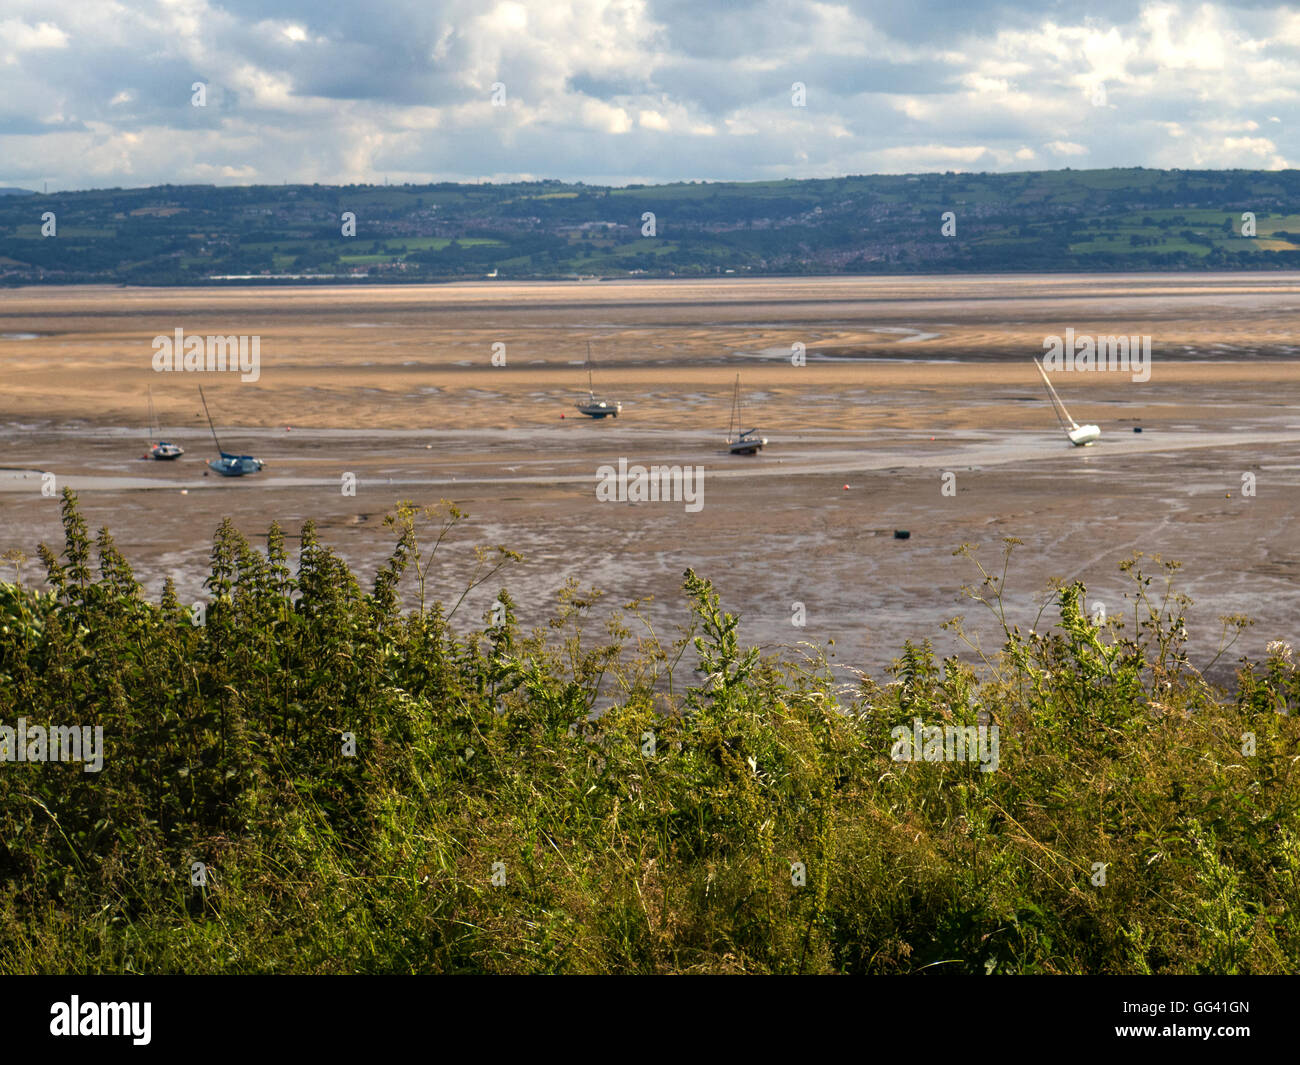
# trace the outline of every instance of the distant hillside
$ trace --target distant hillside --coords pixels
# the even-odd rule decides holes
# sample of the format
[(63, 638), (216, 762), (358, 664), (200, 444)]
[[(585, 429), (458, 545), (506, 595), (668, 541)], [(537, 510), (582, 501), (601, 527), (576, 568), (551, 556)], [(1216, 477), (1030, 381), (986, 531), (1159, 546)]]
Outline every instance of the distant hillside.
[(33, 190), (29, 190), (16, 187), (0, 187), (0, 195), (29, 195), (33, 194)]
[[(0, 283), (120, 282), (140, 284), (194, 284), (238, 274), (268, 281), (287, 275), (391, 281), (502, 277), (767, 275), (1300, 268), (1300, 202), (1300, 171), (1166, 171), (1137, 169), (1000, 174), (932, 174), (742, 183), (695, 183), (615, 188), (549, 181), (501, 185), (162, 187), (8, 196), (0, 201)], [(43, 213), (55, 213), (55, 236), (42, 236)], [(355, 236), (343, 236), (344, 212), (355, 214)], [(1242, 232), (1245, 212), (1253, 213), (1255, 233)]]

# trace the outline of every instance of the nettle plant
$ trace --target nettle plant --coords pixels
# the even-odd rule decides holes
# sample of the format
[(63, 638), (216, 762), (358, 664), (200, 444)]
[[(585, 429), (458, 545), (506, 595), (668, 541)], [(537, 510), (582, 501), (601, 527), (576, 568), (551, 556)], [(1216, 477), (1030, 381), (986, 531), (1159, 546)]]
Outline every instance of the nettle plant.
[[(761, 654), (705, 577), (685, 572), (683, 621), (671, 638), (657, 631), (641, 600), (611, 610), (599, 591), (565, 583), (548, 624), (525, 633), (504, 587), (476, 620), (463, 607), (521, 559), (503, 547), (467, 549), (457, 507), (400, 503), (388, 521), (396, 543), (367, 590), (308, 522), (300, 531), (296, 565), (278, 525), (255, 547), (227, 520), (215, 532), (201, 626), (168, 581), (158, 603), (149, 602), (106, 530), (92, 540), (72, 493), (63, 493), (63, 553), (41, 547), (48, 589), (28, 588), (16, 554), (13, 583), (0, 583), (0, 726), (27, 721), (103, 726), (104, 770), (0, 763), (0, 971), (609, 972), (1283, 972), (1300, 965), (1300, 878), (1297, 671), (1286, 644), (1241, 669), (1235, 693), (1222, 691), (1190, 664), (1175, 565), (1158, 562), (1162, 583), (1126, 562), (1134, 613), (1096, 624), (1077, 582), (1054, 587), (1027, 630), (1013, 623), (1005, 592), (1014, 540), (994, 570), (966, 548), (983, 582), (969, 591), (997, 620), (1001, 646), (987, 651), (954, 620), (973, 656), (937, 659), (929, 642), (906, 645), (886, 677), (844, 681), (812, 642)], [(1003, 749), (994, 773), (969, 762), (893, 762), (889, 729), (917, 719), (928, 725), (998, 725)], [(1225, 619), (1221, 655), (1242, 631), (1243, 619)]]
[[(1122, 615), (1100, 616), (1086, 613), (1087, 588), (1080, 582), (1057, 583), (1040, 605), (1027, 631), (1010, 619), (1004, 593), (1012, 555), (1021, 540), (1005, 538), (1000, 572), (986, 567), (969, 544), (954, 552), (970, 559), (982, 578), (980, 585), (963, 588), (966, 595), (995, 617), (1003, 638), (1002, 648), (991, 657), (958, 617), (946, 624), (979, 658), (994, 677), (1004, 683), (1014, 681), (1021, 697), (1027, 699), (1045, 719), (1061, 717), (1075, 730), (1117, 728), (1134, 719), (1133, 710), (1140, 705), (1160, 712), (1177, 688), (1178, 701), (1185, 709), (1216, 697), (1206, 677), (1252, 622), (1240, 615), (1224, 616), (1218, 649), (1202, 670), (1193, 667), (1187, 655), (1186, 613), (1192, 601), (1173, 587), (1180, 563), (1149, 559), (1163, 574), (1163, 586), (1153, 592), (1155, 578), (1142, 571), (1142, 552), (1119, 564), (1133, 587), (1123, 597), (1133, 605), (1131, 634)], [(1045, 630), (1042, 619), (1051, 607), (1057, 612), (1059, 627)]]

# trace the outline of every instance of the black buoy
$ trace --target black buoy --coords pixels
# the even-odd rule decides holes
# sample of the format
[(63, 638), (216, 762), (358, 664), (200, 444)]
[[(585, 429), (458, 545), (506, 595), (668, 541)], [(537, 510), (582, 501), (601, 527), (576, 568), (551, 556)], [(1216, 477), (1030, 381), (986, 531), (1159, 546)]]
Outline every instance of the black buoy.
[(1144, 430), (1140, 426), (1136, 426), (1132, 429), (1134, 433), (1140, 433)]
[(905, 540), (910, 538), (910, 531), (906, 530), (894, 530), (894, 539)]

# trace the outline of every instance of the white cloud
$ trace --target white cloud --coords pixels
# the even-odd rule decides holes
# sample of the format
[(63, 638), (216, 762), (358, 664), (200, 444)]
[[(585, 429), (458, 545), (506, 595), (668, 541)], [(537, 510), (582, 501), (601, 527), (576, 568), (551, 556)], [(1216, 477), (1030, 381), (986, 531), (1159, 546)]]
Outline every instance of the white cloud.
[(1293, 165), (1282, 156), (1272, 140), (1262, 137), (1238, 137), (1226, 136), (1215, 142), (1194, 145), (1192, 152), (1194, 164), (1200, 167), (1235, 168), (1292, 169)]
[(0, 21), (0, 62), (13, 65), (24, 52), (66, 48), (68, 44), (68, 35), (54, 23), (43, 21), (33, 26), (19, 19), (8, 18)]
[[(918, 7), (754, 0), (743, 8), (717, 0), (373, 0), (367, 5), (287, 0), (7, 0), (0, 39), (0, 185), (57, 177), (61, 186), (172, 181), (368, 181), (399, 173), (416, 181), (533, 175), (586, 180), (793, 177), (876, 170), (1014, 169), (1085, 159), (1088, 166), (1283, 166), (1300, 155), (1300, 141), (1279, 117), (1300, 104), (1300, 13), (1228, 1), (1168, 0), (1036, 14), (1033, 5), (974, 0), (940, 20)], [(209, 107), (188, 105), (193, 80), (209, 82)], [(808, 85), (807, 108), (789, 106), (793, 81)], [(491, 85), (507, 85), (508, 107), (491, 107)], [(1105, 85), (1105, 106), (1091, 103), (1096, 85)]]

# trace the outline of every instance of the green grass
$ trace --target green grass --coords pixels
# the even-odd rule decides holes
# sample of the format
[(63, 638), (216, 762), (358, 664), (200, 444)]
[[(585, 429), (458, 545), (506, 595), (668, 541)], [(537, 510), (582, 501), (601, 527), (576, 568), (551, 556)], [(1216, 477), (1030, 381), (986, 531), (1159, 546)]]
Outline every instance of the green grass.
[[(566, 584), (546, 629), (520, 632), (507, 591), (481, 622), (462, 616), (466, 595), (503, 575), (518, 557), (500, 547), (465, 555), (463, 585), (439, 601), (427, 577), (462, 515), (452, 506), (400, 508), (389, 520), (396, 546), (367, 591), (307, 524), (294, 570), (277, 526), (255, 550), (225, 521), (215, 535), (202, 625), (168, 582), (160, 603), (147, 602), (106, 530), (93, 543), (71, 493), (64, 492), (64, 550), (41, 549), (47, 590), (16, 581), (0, 585), (0, 722), (102, 725), (107, 753), (98, 775), (73, 764), (0, 763), (0, 972), (223, 972), (1284, 973), (1300, 966), (1300, 772), (1296, 759), (1300, 671), (1281, 645), (1262, 663), (1244, 663), (1230, 692), (1214, 687), (1187, 660), (1181, 638), (1189, 602), (1175, 591), (1176, 567), (1138, 558), (1122, 566), (1131, 586), (1125, 616), (1093, 625), (1080, 584), (1053, 589), (1037, 618), (1007, 619), (1003, 598), (1015, 541), (994, 567), (970, 548), (973, 604), (1001, 620), (1002, 646), (985, 650), (954, 620), (975, 665), (909, 643), (888, 675), (843, 683), (813, 647), (760, 656), (707, 581), (688, 570), (680, 631), (658, 633), (636, 602), (597, 622), (598, 592)], [(893, 760), (894, 728), (994, 723), (1001, 735), (997, 772), (962, 762)], [(1245, 621), (1225, 618), (1223, 655)]]
[(1131, 246), (1126, 237), (1121, 238), (1094, 240), (1070, 244), (1071, 253), (1088, 254), (1103, 252), (1113, 254), (1141, 254), (1149, 251), (1170, 252), (1180, 252), (1200, 256), (1208, 255), (1211, 249), (1204, 245), (1196, 244), (1174, 237), (1162, 239), (1158, 245), (1135, 247)]

